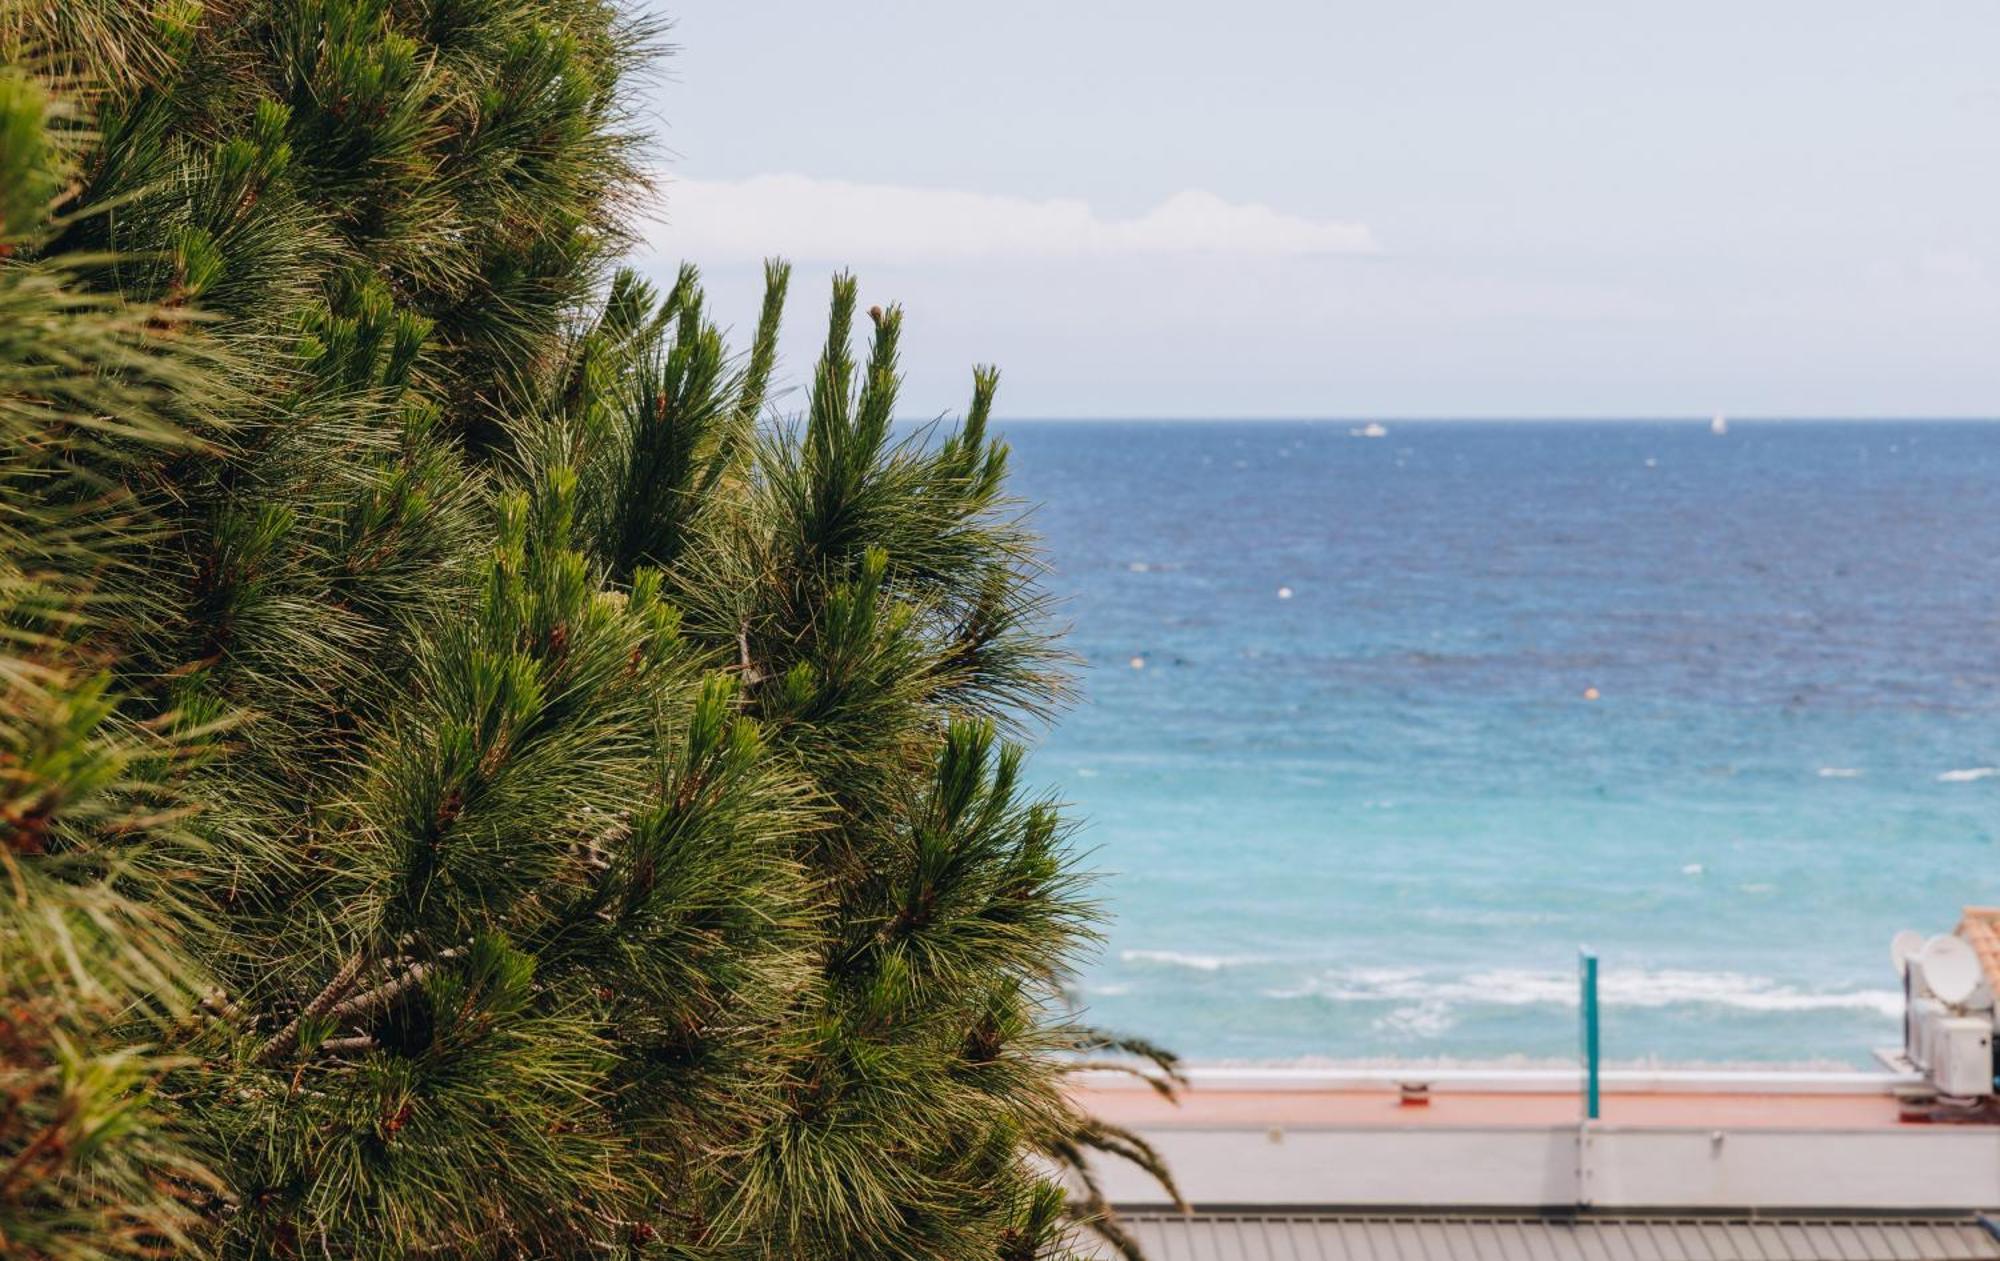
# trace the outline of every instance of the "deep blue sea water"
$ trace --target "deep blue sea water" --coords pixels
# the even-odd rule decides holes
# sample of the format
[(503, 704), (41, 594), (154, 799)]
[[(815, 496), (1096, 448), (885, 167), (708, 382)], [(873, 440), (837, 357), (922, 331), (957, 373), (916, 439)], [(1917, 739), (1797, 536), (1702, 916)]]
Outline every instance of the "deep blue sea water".
[(1949, 930), (1962, 905), (2000, 900), (2000, 424), (1749, 423), (1713, 437), (1705, 423), (1404, 423), (1366, 439), (1342, 423), (1035, 423), (1009, 425), (1016, 492), (1034, 504), (1083, 671), (1084, 700), (1038, 747), (1035, 773), (1075, 803), (1113, 922), (1105, 950), (1079, 984), (1091, 1018), (1210, 1060), (1573, 1057), (1575, 950), (1588, 942), (1603, 959), (1608, 1058), (1676, 1062), (1849, 1061), (1898, 1038), (1898, 998), (1885, 947), (1895, 929)]

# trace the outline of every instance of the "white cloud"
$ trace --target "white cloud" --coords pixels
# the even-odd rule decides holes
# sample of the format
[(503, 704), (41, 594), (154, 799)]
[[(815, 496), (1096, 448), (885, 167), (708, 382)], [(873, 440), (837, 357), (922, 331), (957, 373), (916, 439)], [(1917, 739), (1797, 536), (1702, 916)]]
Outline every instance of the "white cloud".
[(1919, 271), (1928, 277), (1954, 280), (1977, 279), (1983, 270), (1980, 260), (1968, 252), (1960, 250), (1933, 250), (1922, 255), (1918, 262)]
[(665, 223), (653, 234), (656, 253), (715, 262), (758, 259), (774, 253), (798, 260), (851, 263), (1196, 254), (1279, 256), (1373, 253), (1380, 249), (1366, 224), (1304, 218), (1251, 202), (1231, 202), (1203, 190), (1179, 191), (1135, 218), (1106, 218), (1081, 199), (1036, 199), (956, 190), (858, 183), (779, 173), (736, 180), (665, 180)]

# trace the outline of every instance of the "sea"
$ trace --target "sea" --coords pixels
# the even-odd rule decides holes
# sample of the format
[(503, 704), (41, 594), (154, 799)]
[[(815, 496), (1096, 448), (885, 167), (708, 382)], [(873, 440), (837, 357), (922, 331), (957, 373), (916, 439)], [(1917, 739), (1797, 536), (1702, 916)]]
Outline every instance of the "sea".
[(1013, 491), (1032, 509), (1078, 666), (1080, 701), (1036, 741), (1034, 777), (1070, 803), (1108, 921), (1102, 947), (1074, 983), (1088, 1022), (1160, 1041), (1197, 1063), (1532, 1062), (1575, 1060), (1579, 950), (1599, 956), (1607, 1060), (1668, 1065), (1867, 1065), (1872, 1049), (1900, 1041), (1900, 986), (1887, 947), (1897, 929), (1950, 932), (1963, 906), (2000, 901), (2000, 424), (1740, 421), (1718, 436), (1707, 419), (1685, 422), (1353, 422), (1018, 422), (1001, 427), (1013, 450)]

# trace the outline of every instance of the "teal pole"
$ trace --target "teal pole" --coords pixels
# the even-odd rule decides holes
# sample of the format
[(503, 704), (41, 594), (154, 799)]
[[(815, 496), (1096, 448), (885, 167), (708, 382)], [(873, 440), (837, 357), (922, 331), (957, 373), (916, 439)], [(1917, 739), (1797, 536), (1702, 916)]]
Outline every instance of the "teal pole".
[(1585, 1068), (1584, 1101), (1586, 1118), (1593, 1121), (1600, 1118), (1600, 1049), (1597, 957), (1586, 948), (1580, 951), (1580, 1004), (1582, 1052)]

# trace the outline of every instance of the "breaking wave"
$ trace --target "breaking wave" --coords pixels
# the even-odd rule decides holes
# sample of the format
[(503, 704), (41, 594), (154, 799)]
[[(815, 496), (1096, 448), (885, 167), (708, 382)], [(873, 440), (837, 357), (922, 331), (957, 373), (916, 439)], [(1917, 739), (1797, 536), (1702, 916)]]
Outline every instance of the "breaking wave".
[(1225, 968), (1253, 965), (1264, 961), (1253, 957), (1212, 955), (1171, 950), (1129, 949), (1119, 952), (1121, 962), (1174, 967), (1204, 972), (1218, 972)]
[[(1577, 1006), (1579, 999), (1577, 978), (1570, 973), (1504, 969), (1478, 972), (1458, 977), (1436, 977), (1410, 969), (1339, 969), (1310, 979), (1304, 985), (1263, 990), (1264, 996), (1276, 999), (1312, 999), (1328, 1002), (1386, 1002), (1417, 1005), (1427, 1013), (1460, 1005), (1535, 1006)], [(1604, 971), (1599, 980), (1600, 999), (1606, 1006), (1640, 1008), (1703, 1005), (1759, 1012), (1856, 1011), (1892, 1017), (1900, 1015), (1903, 1000), (1899, 991), (1863, 989), (1828, 991), (1805, 989), (1766, 978), (1733, 973), (1666, 970), (1658, 971)]]

